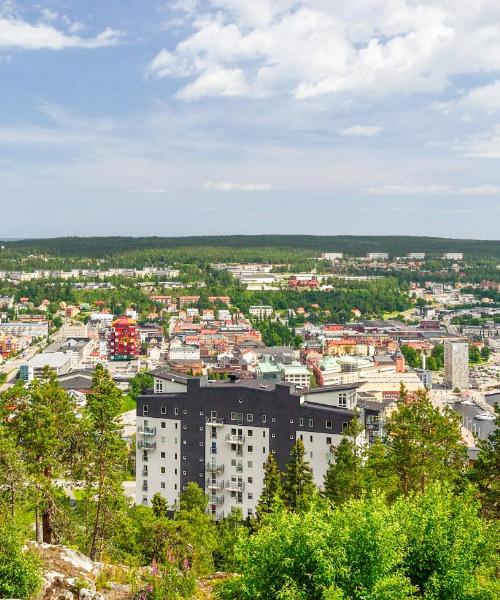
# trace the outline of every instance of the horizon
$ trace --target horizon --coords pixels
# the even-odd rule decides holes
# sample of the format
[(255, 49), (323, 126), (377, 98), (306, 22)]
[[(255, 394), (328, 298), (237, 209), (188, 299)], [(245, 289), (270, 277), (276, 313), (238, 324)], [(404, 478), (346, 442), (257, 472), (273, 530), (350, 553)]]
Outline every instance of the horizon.
[(341, 1), (311, 0), (174, 0), (167, 2), (75, 0), (0, 0), (0, 77), (3, 85), (0, 103), (0, 236), (26, 239), (77, 236), (219, 235), (228, 231), (244, 235), (252, 231), (327, 235), (334, 229), (349, 235), (412, 235), (499, 240), (500, 194), (500, 69), (500, 36), (491, 32), (492, 23), (500, 22), (500, 5), (494, 0), (473, 4), (455, 0)]

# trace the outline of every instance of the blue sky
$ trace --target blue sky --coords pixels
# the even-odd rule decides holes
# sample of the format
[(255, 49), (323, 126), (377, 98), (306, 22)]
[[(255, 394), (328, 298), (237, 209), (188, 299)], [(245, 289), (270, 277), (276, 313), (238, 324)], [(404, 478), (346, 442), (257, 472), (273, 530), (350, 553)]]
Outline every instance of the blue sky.
[(500, 239), (500, 2), (494, 0), (173, 0), (0, 0), (0, 237), (40, 237), (60, 235), (182, 235), (236, 233), (405, 234)]

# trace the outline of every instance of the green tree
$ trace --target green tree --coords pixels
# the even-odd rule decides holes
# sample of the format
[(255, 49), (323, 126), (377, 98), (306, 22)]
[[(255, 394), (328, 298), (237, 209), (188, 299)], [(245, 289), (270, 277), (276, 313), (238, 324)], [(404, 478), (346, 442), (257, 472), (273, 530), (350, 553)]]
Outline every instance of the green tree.
[(269, 514), (273, 510), (276, 500), (282, 496), (282, 474), (278, 467), (274, 454), (269, 453), (265, 463), (264, 464), (264, 477), (262, 490), (256, 510), (256, 514), (258, 521), (262, 521), (265, 515)]
[(305, 451), (303, 441), (299, 438), (293, 446), (291, 452), (291, 458), (287, 464), (283, 482), (283, 499), (285, 506), (291, 510), (295, 510), (305, 508), (315, 495), (316, 489), (313, 478), (312, 470), (309, 464), (305, 459)]
[(133, 399), (137, 401), (138, 396), (144, 393), (147, 389), (151, 389), (153, 386), (154, 380), (152, 376), (145, 372), (141, 372), (136, 374), (129, 382), (129, 391), (130, 395)]
[(485, 344), (481, 350), (481, 358), (486, 361), (488, 361), (490, 357), (491, 353), (491, 349), (487, 346)]
[(60, 512), (57, 505), (58, 487), (55, 479), (74, 480), (76, 460), (78, 456), (81, 432), (76, 414), (76, 403), (60, 386), (54, 373), (46, 370), (41, 379), (35, 380), (27, 387), (18, 385), (3, 394), (0, 403), (0, 415), (10, 416), (4, 420), (11, 437), (19, 451), (26, 470), (28, 482), (35, 505), (37, 540), (53, 544), (59, 539), (56, 529), (56, 522)]
[(401, 345), (401, 352), (403, 355), (408, 366), (412, 368), (422, 368), (422, 358), (420, 354), (412, 347), (405, 345)]
[(500, 406), (496, 403), (495, 408), (496, 415), (495, 422), (495, 428), (488, 438), (479, 442), (480, 452), (469, 474), (471, 481), (477, 485), (482, 506), (483, 514), (489, 518), (496, 519), (500, 518)]
[(454, 481), (463, 473), (467, 459), (467, 450), (461, 440), (459, 417), (449, 408), (442, 410), (433, 406), (426, 391), (420, 390), (410, 395), (404, 389), (396, 409), (387, 420), (386, 428), (389, 448), (389, 465), (398, 476), (402, 492), (406, 494), (413, 490), (423, 491), (430, 482), (435, 480), (446, 481)]
[(481, 361), (481, 353), (478, 348), (478, 347), (474, 345), (470, 345), (469, 348), (469, 361), (472, 363), (477, 363)]
[(168, 503), (165, 497), (159, 493), (155, 493), (152, 499), (151, 503), (153, 512), (156, 517), (161, 517), (167, 515), (168, 507)]
[(35, 597), (40, 589), (42, 584), (41, 567), (37, 557), (33, 551), (25, 549), (23, 541), (11, 520), (4, 520), (0, 518), (0, 598), (20, 598), (27, 600)]
[(25, 467), (22, 460), (20, 452), (5, 426), (0, 423), (0, 519), (3, 512), (8, 512), (13, 520), (15, 517), (16, 509), (19, 499), (26, 497), (27, 479), (27, 475)]
[(357, 498), (361, 495), (362, 489), (362, 483), (363, 463), (361, 453), (354, 440), (346, 436), (344, 436), (334, 453), (335, 460), (330, 463), (324, 477), (323, 496), (335, 504), (341, 504), (352, 498)]
[(109, 373), (102, 365), (98, 365), (94, 372), (92, 383), (92, 393), (88, 395), (84, 419), (86, 434), (86, 444), (83, 468), (85, 491), (84, 507), (88, 538), (86, 544), (90, 558), (94, 560), (100, 557), (107, 541), (116, 525), (119, 512), (125, 504), (122, 485), (126, 475), (127, 461), (127, 446), (121, 436), (120, 411), (122, 396), (121, 392), (114, 383)]

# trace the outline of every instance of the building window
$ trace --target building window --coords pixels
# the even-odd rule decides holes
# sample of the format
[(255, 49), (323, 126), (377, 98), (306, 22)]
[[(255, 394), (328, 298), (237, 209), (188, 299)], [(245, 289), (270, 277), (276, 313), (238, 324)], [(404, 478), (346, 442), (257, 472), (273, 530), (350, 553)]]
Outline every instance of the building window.
[(161, 452), (160, 454), (161, 458), (165, 459), (164, 458), (166, 457), (166, 453), (165, 452)]
[(266, 423), (267, 421), (267, 417), (264, 413), (262, 416), (262, 423)]
[(347, 407), (347, 394), (345, 393), (340, 393), (339, 396), (339, 407), (343, 407), (343, 408)]
[(166, 485), (165, 486), (165, 482), (161, 482), (160, 485), (161, 489), (165, 489)]
[(203, 411), (200, 411), (199, 415), (200, 413), (200, 416), (203, 416), (204, 412), (203, 414)]
[(174, 455), (174, 460), (177, 460), (178, 459), (178, 455), (176, 452)]
[(187, 415), (187, 409), (183, 409), (183, 415)]
[(275, 423), (276, 422), (276, 418), (274, 417), (272, 417), (272, 422)]
[(289, 436), (291, 441), (292, 440), (294, 439), (294, 436), (292, 435)]
[(178, 415), (179, 414), (179, 410), (178, 407), (175, 407), (174, 410), (174, 415)]
[(249, 445), (247, 448), (247, 451), (250, 453), (254, 452), (253, 451), (253, 446)]
[(313, 427), (314, 425), (314, 421), (313, 419), (309, 419), (309, 427)]
[(182, 460), (185, 461), (186, 460), (186, 456), (182, 456)]
[(176, 421), (175, 426), (175, 430), (178, 430), (178, 424)]
[(160, 469), (161, 474), (165, 474), (166, 472), (165, 468), (163, 465)]
[(326, 423), (326, 428), (331, 430), (333, 425), (331, 420), (327, 420)]
[(249, 500), (253, 499), (253, 493), (249, 492), (248, 494), (248, 498)]
[(247, 422), (253, 422), (254, 418), (254, 417), (252, 413), (247, 413)]
[(293, 424), (294, 420), (292, 419), (289, 420), (290, 424)]
[(203, 425), (202, 427), (201, 425), (199, 428), (199, 431), (203, 431), (204, 429)]
[(161, 423), (161, 428), (166, 428), (166, 423), (167, 422), (163, 421)]
[(199, 441), (199, 446), (202, 447), (203, 447), (204, 444), (202, 440), (200, 443)]
[(349, 422), (342, 422), (342, 431), (345, 431), (349, 426)]
[(304, 419), (302, 418), (300, 418), (299, 421), (300, 426), (304, 426)]
[(331, 445), (332, 443), (332, 439), (331, 437), (327, 437), (326, 439), (326, 443), (327, 445)]
[(146, 416), (148, 415), (148, 405), (143, 405), (143, 415)]
[(234, 421), (242, 421), (243, 419), (243, 413), (231, 412), (231, 420)]
[(248, 468), (253, 468), (253, 461), (247, 461), (247, 464)]
[[(266, 454), (266, 447), (263, 447), (263, 454)], [(274, 450), (272, 450), (273, 455), (274, 454)]]
[(313, 442), (313, 437), (311, 434), (310, 438), (310, 442)]
[(272, 433), (272, 438), (275, 438), (276, 436), (276, 434), (274, 433)]
[(248, 477), (247, 480), (249, 484), (252, 484), (253, 482), (253, 477)]
[(250, 437), (254, 436), (253, 435), (253, 431), (252, 429), (248, 429), (247, 431), (247, 435)]
[(161, 406), (161, 414), (166, 414), (167, 410), (166, 412), (166, 406)]
[(211, 419), (216, 419), (217, 417), (217, 411), (212, 410), (211, 413)]

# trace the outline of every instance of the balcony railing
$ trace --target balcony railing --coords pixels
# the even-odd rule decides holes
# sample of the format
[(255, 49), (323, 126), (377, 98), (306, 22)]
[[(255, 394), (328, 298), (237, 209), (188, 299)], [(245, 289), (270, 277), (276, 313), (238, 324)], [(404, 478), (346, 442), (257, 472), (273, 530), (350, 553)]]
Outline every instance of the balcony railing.
[(222, 427), (224, 424), (224, 420), (221, 418), (207, 417), (206, 420), (206, 424), (210, 426), (218, 427)]
[(137, 443), (137, 445), (138, 449), (142, 449), (150, 451), (155, 451), (157, 446), (156, 442), (145, 441), (140, 439)]
[(206, 462), (206, 472), (212, 473), (221, 474), (224, 472), (224, 464), (218, 465), (217, 464), (208, 462), (207, 464)]
[(222, 506), (224, 503), (224, 496), (213, 495), (209, 495), (209, 504), (218, 506)]
[(228, 481), (227, 481), (225, 485), (225, 489), (229, 491), (236, 491), (234, 492), (242, 491), (246, 488), (244, 482)]
[(206, 483), (206, 488), (210, 490), (221, 490), (225, 489), (225, 482), (223, 481), (217, 481), (211, 480)]
[(226, 437), (226, 440), (228, 443), (242, 445), (245, 441), (245, 436), (241, 435), (228, 434)]
[(152, 436), (156, 435), (156, 427), (150, 427), (142, 425), (137, 426), (137, 432), (141, 435), (148, 436)]

